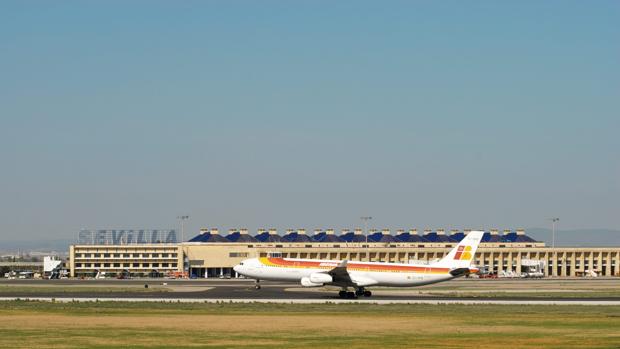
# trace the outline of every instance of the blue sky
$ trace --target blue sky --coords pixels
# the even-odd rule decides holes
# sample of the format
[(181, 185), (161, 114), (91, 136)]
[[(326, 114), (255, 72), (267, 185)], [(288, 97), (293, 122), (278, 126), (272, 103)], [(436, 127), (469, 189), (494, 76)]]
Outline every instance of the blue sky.
[(205, 227), (339, 228), (360, 226), (360, 215), (373, 215), (376, 228), (507, 228), (547, 226), (549, 216), (560, 216), (562, 228), (620, 228), (620, 88), (620, 4), (616, 1), (435, 2), (427, 1), (341, 1), (29, 2), (5, 1), (0, 7), (0, 238), (73, 237), (80, 228), (175, 228), (177, 214), (190, 214), (189, 230)]

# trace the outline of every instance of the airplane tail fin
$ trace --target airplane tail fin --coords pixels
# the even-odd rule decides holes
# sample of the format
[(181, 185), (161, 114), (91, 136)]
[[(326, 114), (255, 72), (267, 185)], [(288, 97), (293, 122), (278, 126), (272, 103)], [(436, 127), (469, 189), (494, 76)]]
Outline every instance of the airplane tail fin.
[(484, 233), (483, 231), (471, 231), (459, 242), (457, 246), (453, 249), (443, 258), (434, 264), (434, 266), (447, 267), (456, 269), (461, 268), (468, 268), (473, 260), (476, 251)]

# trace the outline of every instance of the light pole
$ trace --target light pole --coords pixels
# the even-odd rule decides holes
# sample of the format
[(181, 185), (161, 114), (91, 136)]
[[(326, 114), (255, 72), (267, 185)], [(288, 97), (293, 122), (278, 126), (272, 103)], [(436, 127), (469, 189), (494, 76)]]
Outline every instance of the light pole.
[(549, 219), (552, 221), (552, 248), (556, 247), (555, 246), (555, 225), (559, 220), (559, 218), (553, 218)]
[(180, 215), (182, 216), (177, 216), (177, 219), (180, 220), (181, 228), (181, 242), (184, 242), (184, 221), (190, 218), (189, 217), (188, 215)]
[[(364, 232), (366, 240), (366, 244), (368, 244), (368, 237), (367, 226), (367, 222), (373, 218), (369, 216), (363, 216), (359, 218), (364, 222)], [(368, 247), (368, 246), (369, 245), (365, 246)]]

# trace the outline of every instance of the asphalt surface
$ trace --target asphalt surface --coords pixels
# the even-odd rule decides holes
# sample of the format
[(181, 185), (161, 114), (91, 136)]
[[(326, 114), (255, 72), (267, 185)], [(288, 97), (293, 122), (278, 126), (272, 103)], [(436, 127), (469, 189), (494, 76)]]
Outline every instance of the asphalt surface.
[[(261, 290), (255, 290), (253, 280), (234, 279), (188, 280), (146, 279), (117, 280), (113, 279), (95, 280), (66, 279), (60, 280), (14, 280), (0, 279), (0, 286), (6, 286), (0, 295), (4, 298), (18, 297), (27, 298), (39, 297), (48, 298), (77, 298), (161, 299), (165, 300), (188, 299), (196, 299), (215, 300), (219, 299), (246, 300), (314, 300), (331, 301), (340, 299), (336, 291), (328, 292), (312, 289), (301, 288), (297, 283), (288, 283), (261, 281)], [(422, 300), (445, 301), (478, 300), (493, 301), (541, 301), (540, 297), (521, 296), (517, 297), (479, 297), (471, 296), (455, 297), (436, 295), (389, 295), (375, 293), (370, 299), (380, 301), (407, 301)], [(556, 302), (569, 301), (587, 302), (592, 301), (603, 301), (620, 302), (620, 297), (575, 298), (547, 297), (543, 300)], [(108, 292), (99, 290), (103, 288), (130, 288), (143, 287), (149, 285), (149, 292), (112, 290)], [(17, 286), (15, 291), (11, 291), (10, 285)], [(489, 282), (481, 280), (463, 282)], [(528, 282), (523, 280), (515, 280), (515, 282)], [(94, 287), (89, 291), (85, 286)], [(59, 290), (52, 290), (57, 286)], [(168, 290), (159, 290), (164, 287)]]
[[(337, 292), (326, 292), (307, 289), (290, 292), (285, 289), (300, 288), (298, 283), (289, 283), (261, 281), (261, 290), (254, 289), (255, 282), (251, 280), (202, 280), (198, 281), (190, 280), (146, 280), (9, 280), (0, 282), (0, 286), (8, 284), (23, 286), (74, 286), (121, 287), (125, 286), (132, 287), (148, 285), (151, 289), (147, 292), (130, 291), (126, 292), (121, 291), (103, 292), (95, 290), (91, 291), (82, 290), (73, 292), (64, 287), (58, 291), (48, 291), (48, 287), (44, 291), (29, 292), (4, 290), (1, 295), (7, 297), (33, 296), (40, 297), (52, 297), (93, 298), (99, 297), (138, 298), (187, 299), (326, 299), (339, 299)], [(174, 289), (176, 286), (185, 286), (183, 291), (165, 290), (160, 291), (156, 288), (163, 287)], [(197, 289), (210, 287), (209, 290), (191, 291), (192, 287)], [(386, 299), (401, 298), (403, 297), (380, 297)]]

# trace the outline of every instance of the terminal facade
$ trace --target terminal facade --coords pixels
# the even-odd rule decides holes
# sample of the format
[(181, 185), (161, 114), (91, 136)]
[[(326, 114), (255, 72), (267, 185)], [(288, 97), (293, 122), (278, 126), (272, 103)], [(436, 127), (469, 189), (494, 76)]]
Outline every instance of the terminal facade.
[[(419, 233), (414, 229), (406, 231), (400, 230), (393, 236), (389, 230), (371, 230), (366, 236), (361, 229), (344, 230), (338, 235), (331, 229), (317, 229), (311, 236), (304, 229), (288, 230), (280, 236), (275, 229), (260, 229), (256, 235), (250, 235), (246, 229), (230, 229), (227, 235), (220, 235), (218, 229), (201, 229), (200, 234), (186, 242), (175, 242), (176, 238), (169, 230), (165, 235), (165, 239), (140, 242), (136, 238), (127, 243), (121, 239), (105, 239), (100, 230), (95, 240), (81, 239), (80, 243), (70, 246), (69, 265), (72, 277), (92, 277), (101, 272), (111, 276), (117, 275), (146, 276), (188, 275), (195, 278), (225, 277), (237, 277), (232, 268), (242, 260), (277, 253), (286, 258), (296, 258), (407, 263), (411, 261), (431, 262), (444, 257), (468, 231), (425, 230)], [(587, 275), (610, 276), (620, 276), (620, 246), (610, 247), (548, 247), (526, 235), (524, 230), (510, 231), (489, 230), (485, 235), (476, 255), (474, 264), (493, 275), (522, 275), (534, 261), (542, 267), (540, 271), (545, 276), (582, 276)]]

